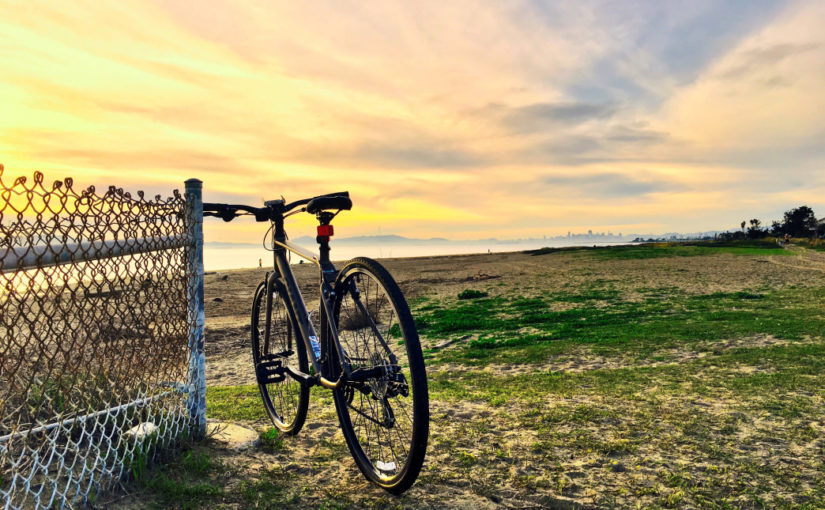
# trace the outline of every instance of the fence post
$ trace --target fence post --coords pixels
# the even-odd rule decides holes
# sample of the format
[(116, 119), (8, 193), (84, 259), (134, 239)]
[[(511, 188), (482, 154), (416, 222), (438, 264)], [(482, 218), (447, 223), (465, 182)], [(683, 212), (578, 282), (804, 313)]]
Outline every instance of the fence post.
[(202, 181), (193, 178), (185, 181), (185, 188), (189, 227), (190, 243), (187, 264), (189, 309), (188, 313), (189, 333), (188, 341), (189, 351), (189, 365), (188, 382), (189, 390), (187, 406), (194, 431), (193, 435), (195, 439), (203, 438), (206, 431), (206, 391), (204, 341), (204, 278), (203, 255), (203, 220)]

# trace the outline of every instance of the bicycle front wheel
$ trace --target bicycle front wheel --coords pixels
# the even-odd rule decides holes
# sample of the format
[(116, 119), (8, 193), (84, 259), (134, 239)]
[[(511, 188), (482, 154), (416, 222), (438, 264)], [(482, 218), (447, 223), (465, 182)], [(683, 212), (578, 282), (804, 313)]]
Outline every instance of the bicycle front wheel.
[(282, 283), (276, 281), (271, 289), (272, 303), (269, 342), (266, 341), (266, 283), (261, 283), (255, 293), (251, 318), (252, 352), (260, 393), (268, 415), (273, 424), (282, 432), (293, 435), (298, 433), (305, 422), (309, 400), (309, 388), (287, 375), (280, 382), (264, 382), (258, 372), (262, 363), (276, 362), (304, 373), (308, 372), (308, 361), (305, 347), (295, 333), (284, 299), (286, 292)]
[[(334, 399), (343, 434), (357, 465), (366, 478), (392, 493), (401, 494), (413, 484), (424, 462), (428, 439), (429, 409), (426, 373), (418, 335), (407, 304), (397, 284), (386, 270), (376, 261), (358, 257), (349, 262), (341, 269), (335, 285), (336, 297), (333, 310), (343, 355), (353, 371), (361, 369), (370, 370), (380, 375), (363, 381), (350, 381), (334, 392)], [(329, 360), (337, 366), (341, 365), (334, 354)]]

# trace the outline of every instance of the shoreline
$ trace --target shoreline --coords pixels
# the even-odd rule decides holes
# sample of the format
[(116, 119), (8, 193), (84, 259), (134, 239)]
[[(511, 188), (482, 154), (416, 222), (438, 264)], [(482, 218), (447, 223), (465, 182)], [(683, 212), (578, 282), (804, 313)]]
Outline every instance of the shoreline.
[[(550, 246), (540, 242), (534, 245), (500, 247), (510, 249), (483, 251), (477, 251), (445, 252), (435, 247), (426, 246), (427, 248), (435, 248), (429, 253), (415, 253), (421, 250), (410, 248), (424, 248), (425, 246), (401, 245), (384, 247), (378, 246), (368, 246), (346, 245), (337, 247), (337, 252), (346, 254), (336, 258), (336, 248), (333, 244), (331, 256), (334, 263), (342, 263), (355, 257), (362, 256), (378, 260), (427, 260), (437, 257), (456, 257), (524, 253), (536, 250), (553, 249), (573, 250), (578, 249), (592, 249), (596, 247), (626, 246), (640, 243), (603, 241), (585, 244)], [(261, 258), (264, 268), (270, 267), (267, 262), (272, 257), (271, 252), (260, 247), (211, 247), (205, 242), (204, 253), (204, 265), (207, 272), (260, 269), (256, 264), (230, 267), (231, 262), (241, 258), (256, 261)], [(395, 250), (405, 253), (398, 256), (393, 256), (393, 248), (407, 248), (407, 250)], [(299, 257), (295, 256), (292, 260), (292, 265), (297, 265)], [(457, 249), (470, 248), (482, 248), (457, 245)], [(310, 251), (315, 251), (313, 246)], [(305, 260), (305, 264), (310, 262)]]

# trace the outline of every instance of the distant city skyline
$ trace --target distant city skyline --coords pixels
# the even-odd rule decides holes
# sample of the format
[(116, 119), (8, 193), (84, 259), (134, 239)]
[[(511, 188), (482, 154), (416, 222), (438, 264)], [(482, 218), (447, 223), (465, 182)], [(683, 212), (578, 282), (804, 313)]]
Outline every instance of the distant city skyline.
[[(6, 164), (5, 180), (42, 170), (49, 181), (72, 175), (79, 186), (96, 185), (167, 194), (191, 176), (203, 179), (205, 200), (253, 204), (276, 197), (296, 198), (345, 189), (352, 192), (355, 207), (335, 220), (341, 235), (370, 235), (380, 228), (409, 237), (504, 238), (564, 235), (568, 232), (680, 232), (721, 229), (749, 218), (774, 219), (790, 208), (806, 203), (822, 216), (825, 198), (825, 1), (573, 2), (553, 1), (475, 2), (371, 2), (347, 5), (332, 1), (243, 3), (226, 0), (88, 2), (79, 4), (10, 1), (0, 5), (0, 56), (4, 64), (0, 90), (0, 163)], [(206, 239), (257, 243), (260, 224), (211, 221), (206, 224)], [(313, 218), (292, 218), (295, 236), (312, 233)]]

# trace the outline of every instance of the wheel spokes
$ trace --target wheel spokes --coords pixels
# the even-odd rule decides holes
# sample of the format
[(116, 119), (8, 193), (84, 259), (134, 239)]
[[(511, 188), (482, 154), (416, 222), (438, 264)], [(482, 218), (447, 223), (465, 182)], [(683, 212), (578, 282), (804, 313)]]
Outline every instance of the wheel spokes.
[[(269, 354), (291, 352), (291, 354), (280, 359), (283, 365), (298, 369), (298, 355), (292, 348), (292, 329), (286, 311), (285, 304), (277, 292), (272, 294), (272, 314), (270, 324), (270, 340), (268, 346), (259, 346), (258, 356), (260, 360)], [(291, 426), (295, 419), (298, 411), (301, 386), (289, 376), (282, 381), (263, 386), (269, 402), (265, 402), (270, 409), (281, 426), (287, 428)], [(266, 321), (264, 319), (266, 311), (265, 299), (261, 299), (259, 308), (258, 333), (258, 338), (265, 338)]]
[[(402, 337), (397, 319), (397, 313), (385, 289), (368, 274), (359, 272), (349, 276), (344, 286), (347, 291), (342, 298), (339, 316), (339, 336), (343, 347), (350, 355), (351, 369), (382, 367), (382, 376), (364, 381), (365, 392), (359, 387), (352, 387), (348, 390), (354, 398), (346, 405), (351, 415), (351, 423), (364, 453), (380, 477), (391, 477), (400, 472), (407, 460), (412, 439), (412, 423), (409, 412), (412, 400), (408, 384), (409, 379), (405, 348), (395, 349), (392, 327), (398, 325), (398, 337)], [(389, 352), (397, 359), (391, 361)]]

